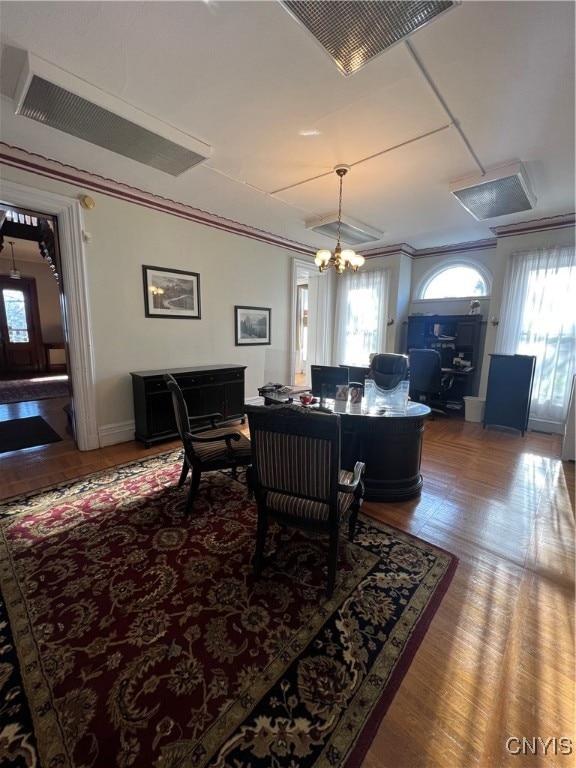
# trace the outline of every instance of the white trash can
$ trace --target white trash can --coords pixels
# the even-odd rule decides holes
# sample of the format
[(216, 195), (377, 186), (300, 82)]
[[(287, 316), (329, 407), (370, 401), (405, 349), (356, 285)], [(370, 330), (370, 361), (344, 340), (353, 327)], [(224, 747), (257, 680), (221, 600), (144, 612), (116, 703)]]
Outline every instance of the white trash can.
[(484, 415), (485, 399), (483, 398), (466, 396), (463, 398), (465, 407), (465, 420), (472, 422), (482, 422)]

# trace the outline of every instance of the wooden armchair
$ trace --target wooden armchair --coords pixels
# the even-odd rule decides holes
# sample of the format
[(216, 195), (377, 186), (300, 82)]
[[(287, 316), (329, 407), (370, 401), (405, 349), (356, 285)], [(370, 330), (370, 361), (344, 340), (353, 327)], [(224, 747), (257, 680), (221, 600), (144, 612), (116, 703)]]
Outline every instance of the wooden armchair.
[[(191, 512), (199, 488), (202, 471), (207, 471), (231, 468), (235, 477), (237, 466), (247, 466), (251, 460), (251, 448), (250, 441), (242, 433), (227, 426), (219, 426), (217, 422), (222, 419), (222, 414), (214, 413), (197, 417), (189, 417), (187, 405), (181, 390), (173, 376), (169, 374), (164, 374), (164, 379), (171, 394), (177, 429), (183, 444), (184, 452), (183, 467), (178, 483), (178, 488), (184, 484), (189, 471), (191, 471), (191, 483), (185, 510), (185, 515)], [(206, 426), (206, 422), (210, 423), (208, 427), (199, 432), (192, 431)]]
[(340, 415), (314, 412), (296, 405), (258, 406), (246, 405), (245, 409), (248, 419), (252, 448), (252, 464), (248, 471), (248, 483), (255, 496), (258, 508), (258, 521), (254, 568), (258, 575), (261, 571), (268, 524), (271, 519), (284, 526), (324, 533), (329, 536), (329, 551), (327, 597), (331, 596), (335, 585), (340, 529), (347, 522), (349, 539), (353, 539), (364, 490), (361, 478), (365, 464), (356, 461), (353, 473), (340, 469)]

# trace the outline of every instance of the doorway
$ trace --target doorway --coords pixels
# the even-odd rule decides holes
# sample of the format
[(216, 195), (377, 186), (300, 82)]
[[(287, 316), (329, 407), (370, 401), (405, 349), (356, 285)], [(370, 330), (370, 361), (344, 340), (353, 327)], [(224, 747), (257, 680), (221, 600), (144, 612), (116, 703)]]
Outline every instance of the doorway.
[(328, 364), (332, 339), (330, 319), (331, 315), (330, 280), (327, 272), (320, 273), (315, 265), (298, 259), (294, 259), (292, 269), (292, 312), (291, 335), (291, 384), (300, 386), (310, 384), (310, 365), (315, 364)]
[(50, 215), (56, 220), (62, 282), (62, 295), (65, 300), (65, 308), (62, 313), (65, 328), (68, 368), (73, 395), (72, 419), (77, 448), (82, 451), (89, 451), (100, 447), (95, 397), (93, 345), (89, 315), (90, 307), (86, 257), (82, 234), (84, 226), (80, 204), (77, 199), (38, 189), (4, 179), (2, 185), (1, 207), (18, 208), (37, 211), (43, 216)]
[[(76, 450), (67, 367), (56, 222), (51, 216), (2, 204), (0, 230), (0, 423), (14, 422), (13, 430), (20, 430), (18, 419), (39, 419), (52, 427), (65, 443), (70, 445)], [(55, 366), (53, 354), (60, 353), (59, 364)], [(3, 443), (2, 450), (13, 452)]]

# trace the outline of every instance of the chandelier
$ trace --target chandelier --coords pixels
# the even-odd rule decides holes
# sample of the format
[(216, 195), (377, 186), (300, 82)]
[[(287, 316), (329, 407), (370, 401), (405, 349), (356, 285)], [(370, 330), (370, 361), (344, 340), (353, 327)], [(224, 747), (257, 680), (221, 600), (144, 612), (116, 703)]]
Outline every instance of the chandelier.
[(333, 169), (339, 177), (339, 200), (337, 234), (337, 242), (333, 255), (330, 250), (326, 249), (319, 250), (316, 254), (315, 263), (321, 272), (331, 267), (335, 268), (337, 274), (341, 274), (348, 268), (355, 272), (364, 264), (365, 260), (363, 256), (350, 249), (342, 249), (341, 244), (341, 233), (342, 197), (343, 178), (350, 168), (345, 165), (338, 165)]

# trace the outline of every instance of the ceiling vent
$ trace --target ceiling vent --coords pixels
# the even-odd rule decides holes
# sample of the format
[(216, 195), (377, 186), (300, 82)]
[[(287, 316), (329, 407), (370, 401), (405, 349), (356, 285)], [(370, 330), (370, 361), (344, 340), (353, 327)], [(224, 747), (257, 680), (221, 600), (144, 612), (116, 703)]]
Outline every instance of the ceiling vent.
[(402, 1), (326, 0), (284, 0), (283, 4), (290, 14), (307, 29), (331, 56), (342, 73), (348, 75), (356, 71), (373, 58), (422, 27), (430, 21), (459, 4), (462, 0), (451, 0), (424, 2), (418, 0)]
[(450, 183), (450, 191), (457, 198), (464, 208), (478, 220), (482, 220), (534, 209), (536, 204), (536, 199), (530, 188), (529, 182), (524, 168), (521, 163), (514, 163), (486, 172), (484, 176), (478, 174)]
[[(359, 245), (370, 242), (374, 242), (382, 239), (383, 233), (376, 230), (353, 219), (342, 216), (341, 221), (340, 233), (342, 242), (349, 245)], [(333, 239), (337, 239), (338, 229), (338, 215), (334, 214), (323, 218), (311, 220), (305, 224), (306, 229), (331, 237)]]
[(208, 145), (137, 109), (78, 78), (28, 53), (26, 61), (19, 79), (14, 98), (15, 113), (24, 116), (108, 150), (174, 176), (178, 176), (210, 157), (211, 149)]

